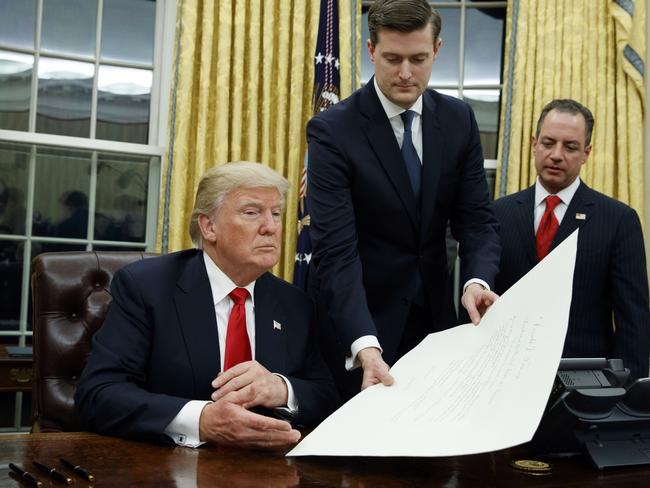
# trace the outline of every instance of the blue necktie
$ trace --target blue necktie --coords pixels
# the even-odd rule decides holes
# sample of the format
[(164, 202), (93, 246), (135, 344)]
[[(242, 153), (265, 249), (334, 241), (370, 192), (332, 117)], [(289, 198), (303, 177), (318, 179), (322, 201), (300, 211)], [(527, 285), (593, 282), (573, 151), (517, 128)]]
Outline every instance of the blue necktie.
[(404, 127), (403, 141), (401, 151), (407, 170), (416, 201), (419, 201), (421, 182), (421, 177), (422, 165), (412, 141), (412, 122), (415, 115), (415, 111), (407, 110), (400, 114)]

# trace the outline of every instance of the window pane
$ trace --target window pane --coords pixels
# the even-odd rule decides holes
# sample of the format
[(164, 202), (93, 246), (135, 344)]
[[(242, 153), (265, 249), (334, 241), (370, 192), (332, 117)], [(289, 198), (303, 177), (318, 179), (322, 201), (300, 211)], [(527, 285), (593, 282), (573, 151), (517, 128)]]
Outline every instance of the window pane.
[[(36, 158), (36, 171), (34, 205), (33, 230), (33, 235), (76, 238), (86, 238), (88, 222), (88, 198), (90, 182), (90, 167), (91, 155), (87, 152), (52, 149), (39, 149)], [(54, 249), (44, 248), (43, 252)]]
[(28, 131), (31, 82), (33, 67), (33, 56), (5, 51), (0, 51), (0, 129), (21, 130)]
[[(30, 154), (30, 147), (23, 145), (0, 143), (0, 234), (13, 235), (25, 235), (27, 182), (28, 166)], [(0, 251), (0, 261), (3, 255)]]
[(103, 240), (144, 242), (146, 227), (146, 201), (148, 184), (149, 158), (139, 158), (135, 156), (126, 156), (99, 154), (98, 161), (97, 190), (94, 239)]
[(458, 84), (459, 80), (459, 51), (460, 29), (460, 9), (456, 8), (439, 8), (438, 10), (442, 19), (442, 28), (440, 36), (442, 40), (442, 45), (439, 51), (438, 56), (434, 64), (430, 81), (430, 84)]
[(95, 57), (97, 4), (95, 0), (43, 0), (42, 30), (41, 39), (41, 49), (61, 53)]
[(155, 18), (155, 2), (147, 0), (105, 0), (103, 5), (101, 55), (102, 60), (124, 61), (151, 65), (153, 60), (153, 53)]
[(367, 40), (370, 38), (368, 26), (368, 8), (364, 6), (360, 20), (361, 24), (361, 40), (359, 48), (360, 48), (360, 76), (361, 84), (364, 85), (370, 80), (374, 72), (374, 67), (370, 60), (370, 59), (367, 47)]
[(24, 243), (19, 241), (4, 240), (0, 240), (0, 330), (19, 330), (21, 292), (22, 290), (22, 275)]
[(465, 89), (463, 93), (465, 100), (473, 107), (479, 129), (485, 159), (496, 159), (497, 155), (498, 129), (499, 122), (500, 94), (500, 90), (471, 90)]
[(501, 66), (504, 29), (505, 8), (480, 9), (468, 8), (467, 13), (465, 56), (465, 85), (472, 84), (499, 84), (501, 80)]
[(90, 119), (94, 65), (89, 63), (41, 57), (39, 61), (38, 72), (38, 94), (36, 132), (84, 137), (88, 137), (90, 129)]
[(36, 10), (36, 0), (1, 0), (0, 31), (0, 43), (14, 47), (33, 49), (34, 47), (35, 14)]
[(96, 138), (147, 144), (148, 138), (149, 111), (152, 81), (152, 72), (148, 70), (125, 68), (110, 66), (100, 66), (98, 78), (98, 98)]

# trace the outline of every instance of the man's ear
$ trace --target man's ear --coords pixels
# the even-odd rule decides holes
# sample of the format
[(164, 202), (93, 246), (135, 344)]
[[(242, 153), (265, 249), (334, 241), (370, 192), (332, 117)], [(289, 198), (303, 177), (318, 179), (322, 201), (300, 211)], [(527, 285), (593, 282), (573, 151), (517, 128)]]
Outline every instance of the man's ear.
[(374, 59), (375, 48), (373, 44), (372, 43), (371, 39), (368, 39), (367, 42), (367, 47), (369, 54), (370, 59), (373, 64), (374, 64), (375, 60)]
[(213, 218), (205, 214), (201, 214), (198, 219), (198, 223), (202, 236), (202, 240), (213, 243), (216, 242), (217, 234), (214, 229), (215, 225), (213, 221)]
[(440, 48), (442, 45), (442, 40), (439, 36), (434, 42), (434, 60), (436, 59), (439, 53)]
[(585, 157), (585, 158), (582, 164), (586, 163), (587, 160), (592, 150), (592, 144), (590, 144), (590, 145), (586, 147), (584, 151)]

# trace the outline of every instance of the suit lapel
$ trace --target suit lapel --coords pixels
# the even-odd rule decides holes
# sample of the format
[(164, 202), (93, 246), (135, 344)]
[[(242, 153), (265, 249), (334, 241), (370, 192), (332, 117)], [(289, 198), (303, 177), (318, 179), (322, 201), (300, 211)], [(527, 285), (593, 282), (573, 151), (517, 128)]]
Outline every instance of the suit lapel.
[(444, 150), (446, 146), (444, 142), (444, 136), (435, 111), (435, 102), (430, 92), (426, 91), (423, 94), (423, 110), (421, 122), (423, 149), (423, 160), (421, 201), (422, 221), (422, 231), (420, 235), (424, 236), (428, 235), (428, 228), (431, 223), (432, 215), (434, 211), (442, 163), (445, 159)]
[(578, 228), (583, 226), (589, 219), (593, 212), (594, 206), (594, 202), (590, 194), (590, 189), (582, 182), (581, 182), (568, 207), (552, 243), (551, 250), (556, 247), (574, 231)]
[(535, 188), (536, 187), (532, 186), (520, 194), (517, 200), (517, 204), (515, 212), (519, 214), (516, 221), (523, 223), (517, 229), (529, 260), (531, 267), (537, 264), (539, 260), (537, 256), (534, 227), (534, 214), (535, 210), (534, 206)]
[(372, 78), (364, 89), (361, 99), (361, 113), (368, 118), (365, 130), (369, 143), (387, 174), (406, 210), (415, 228), (419, 227), (419, 211), (404, 162), (392, 128), (374, 88), (374, 83)]
[(174, 295), (174, 299), (187, 351), (194, 373), (194, 388), (197, 393), (209, 388), (211, 382), (216, 376), (220, 369), (220, 355), (218, 333), (214, 303), (202, 253), (198, 251), (185, 268), (178, 282)]
[(287, 324), (283, 327), (284, 317), (280, 314), (273, 288), (272, 277), (266, 273), (256, 280), (254, 294), (255, 316), (255, 359), (270, 371), (281, 373), (286, 371), (287, 343)]

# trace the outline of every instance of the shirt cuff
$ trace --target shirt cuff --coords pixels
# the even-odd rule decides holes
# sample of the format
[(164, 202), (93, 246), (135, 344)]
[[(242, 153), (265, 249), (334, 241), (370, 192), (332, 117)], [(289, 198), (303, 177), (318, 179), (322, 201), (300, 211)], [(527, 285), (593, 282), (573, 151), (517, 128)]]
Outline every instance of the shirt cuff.
[(470, 284), (477, 283), (483, 286), (486, 290), (490, 291), (491, 289), (489, 285), (483, 280), (476, 278), (474, 278), (469, 280), (464, 284), (463, 289), (463, 293), (464, 293), (466, 289)]
[(280, 377), (285, 383), (287, 387), (287, 403), (286, 407), (278, 407), (291, 413), (295, 413), (298, 409), (298, 403), (292, 386), (290, 381), (284, 376), (275, 372), (274, 374)]
[(164, 433), (172, 439), (177, 445), (194, 448), (201, 446), (204, 442), (200, 442), (199, 425), (201, 412), (205, 406), (212, 402), (208, 401), (192, 400), (185, 404), (173, 420), (167, 426)]
[(383, 354), (383, 350), (380, 345), (376, 336), (372, 335), (367, 335), (357, 338), (352, 344), (350, 348), (350, 356), (346, 357), (345, 362), (345, 368), (349, 371), (353, 370), (359, 367), (360, 363), (357, 357), (358, 353), (363, 349), (373, 347), (379, 349)]

